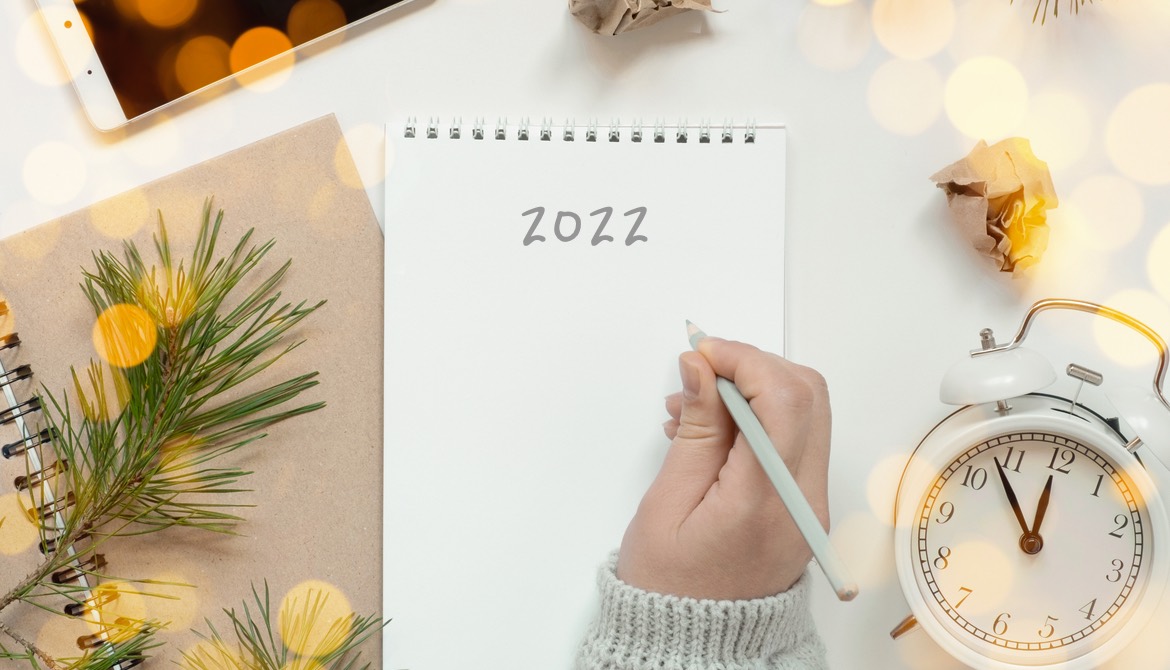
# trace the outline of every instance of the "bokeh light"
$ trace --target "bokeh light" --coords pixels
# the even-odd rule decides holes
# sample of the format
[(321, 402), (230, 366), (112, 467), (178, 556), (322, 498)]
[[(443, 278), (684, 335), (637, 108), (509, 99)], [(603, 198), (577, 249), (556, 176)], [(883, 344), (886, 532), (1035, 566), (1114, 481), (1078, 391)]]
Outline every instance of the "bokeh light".
[(137, 625), (146, 620), (147, 610), (144, 596), (131, 583), (113, 580), (100, 583), (91, 591), (92, 595), (91, 603), (95, 606), (97, 621), (87, 618), (92, 632), (100, 632), (122, 619), (127, 620), (112, 630), (107, 631), (113, 641), (125, 640), (132, 636), (141, 628)]
[(965, 61), (954, 69), (945, 86), (944, 99), (947, 115), (958, 130), (969, 137), (994, 142), (1011, 134), (1025, 118), (1028, 104), (1028, 92), (1025, 80), (1016, 68), (1006, 61), (995, 57), (978, 57)]
[[(354, 613), (347, 599), (341, 591), (332, 585), (318, 580), (307, 580), (293, 587), (282, 599), (278, 616), (278, 625), (282, 640), (288, 648), (298, 655), (310, 657), (319, 657), (336, 650), (344, 636), (336, 634), (338, 630), (348, 630)], [(305, 614), (317, 610), (317, 616), (312, 620), (306, 619)]]
[(1109, 250), (1118, 249), (1130, 243), (1141, 229), (1145, 214), (1142, 193), (1131, 181), (1112, 174), (1100, 174), (1083, 179), (1062, 202), (1061, 207), (1074, 206), (1081, 212), (1098, 248)]
[[(359, 189), (380, 184), (385, 178), (386, 163), (384, 158), (385, 138), (384, 126), (365, 123), (356, 125), (344, 132), (344, 142), (339, 143), (334, 156), (335, 169), (341, 181), (351, 188)], [(352, 158), (352, 166), (345, 156), (348, 152)], [(356, 174), (353, 167), (357, 168)]]
[(850, 69), (862, 62), (869, 51), (872, 38), (868, 9), (862, 3), (854, 3), (832, 5), (807, 4), (801, 14), (797, 28), (797, 46), (808, 62), (825, 70), (838, 71)]
[(1135, 181), (1146, 184), (1170, 184), (1170, 133), (1165, 125), (1170, 117), (1170, 84), (1159, 83), (1140, 87), (1123, 98), (1110, 116), (1106, 130), (1106, 148), (1111, 159), (1118, 170)]
[(25, 158), (23, 166), (23, 178), (26, 189), (33, 198), (48, 204), (62, 204), (68, 202), (77, 196), (86, 184), (87, 174), (87, 166), (80, 152), (70, 145), (59, 141), (48, 141), (33, 148)]
[(949, 42), (954, 31), (956, 19), (954, 7), (951, 0), (876, 0), (873, 6), (873, 30), (879, 42), (891, 53), (900, 58), (910, 60), (926, 58), (938, 53)]
[(979, 56), (996, 56), (1017, 63), (1025, 43), (1033, 36), (1026, 21), (1021, 21), (1019, 11), (1009, 3), (990, 3), (978, 1), (967, 1), (957, 7), (955, 32), (947, 47), (949, 54), (958, 62)]
[(924, 61), (911, 61), (894, 59), (884, 63), (875, 71), (870, 79), (868, 90), (868, 104), (872, 115), (883, 128), (899, 135), (916, 135), (925, 131), (939, 116), (942, 106), (942, 80), (934, 66)]
[(1011, 561), (1002, 548), (996, 544), (980, 540), (973, 540), (959, 543), (952, 547), (952, 556), (961, 558), (966, 571), (988, 575), (995, 575), (997, 579), (985, 579), (980, 582), (980, 596), (965, 603), (964, 611), (969, 616), (988, 612), (997, 608), (1012, 594), (1014, 584), (1015, 570)]
[[(47, 9), (34, 13), (24, 20), (16, 34), (15, 45), (16, 58), (22, 72), (32, 81), (45, 86), (58, 86), (69, 83), (71, 76), (52, 46), (52, 42), (45, 28), (47, 23), (54, 24), (70, 16), (60, 9)], [(80, 65), (76, 65), (74, 74), (80, 70)]]
[(150, 204), (144, 192), (140, 189), (129, 189), (118, 197), (100, 201), (89, 207), (87, 211), (91, 225), (105, 236), (115, 239), (123, 239), (131, 236), (152, 218)]
[[(17, 493), (13, 492), (0, 495), (0, 519), (4, 519), (0, 526), (0, 554), (7, 555), (14, 555), (22, 553), (35, 545), (39, 539), (39, 533), (36, 525), (29, 520), (24, 509), (25, 505), (20, 499)], [(8, 484), (13, 483), (9, 479)]]
[(48, 619), (37, 632), (35, 643), (41, 648), (60, 657), (72, 657), (78, 655), (78, 648), (75, 641), (80, 637), (90, 635), (93, 631), (80, 619), (67, 619), (63, 617), (53, 616)]
[[(0, 227), (6, 230), (24, 230), (37, 226), (35, 233), (15, 235), (2, 241), (5, 249), (23, 258), (34, 260), (41, 259), (55, 249), (60, 238), (61, 230), (60, 220), (49, 220), (51, 212), (44, 204), (28, 199), (15, 201), (0, 213)], [(9, 273), (4, 274), (5, 283), (20, 282), (27, 278), (21, 273)]]
[[(288, 36), (280, 30), (265, 26), (250, 29), (238, 37), (232, 45), (229, 54), (229, 64), (231, 72), (239, 74), (238, 82), (246, 88), (260, 92), (273, 90), (283, 84), (291, 75), (291, 70), (296, 58), (291, 51), (293, 45)], [(271, 58), (273, 60), (254, 70), (244, 71)]]
[[(1166, 224), (1156, 236), (1150, 246), (1147, 258), (1147, 271), (1151, 284), (1157, 293), (1165, 300), (1170, 300), (1170, 224)], [(1161, 331), (1169, 334), (1170, 331)]]
[(1048, 223), (1053, 233), (1041, 261), (1029, 269), (1030, 291), (1039, 298), (1050, 297), (1054, 295), (1093, 295), (1099, 293), (1109, 272), (1109, 259), (1097, 242), (1097, 236), (1083, 213), (1075, 203), (1064, 200), (1059, 208), (1047, 211)]
[(165, 572), (151, 577), (156, 582), (148, 586), (150, 597), (145, 598), (146, 618), (168, 623), (168, 628), (172, 630), (181, 630), (190, 628), (202, 620), (201, 603), (198, 589), (185, 586), (190, 580), (175, 572)]
[(0, 292), (0, 302), (6, 303), (2, 314), (0, 312), (0, 337), (11, 334), (16, 331), (15, 308), (12, 304), (7, 302), (7, 298), (1, 290)]
[[(1121, 365), (1130, 367), (1147, 366), (1157, 359), (1157, 349), (1137, 332), (1109, 319), (1098, 318), (1093, 320), (1094, 335), (1098, 345), (1107, 357)], [(1151, 292), (1138, 289), (1124, 289), (1108, 297), (1103, 304), (1130, 315), (1160, 333), (1170, 333), (1170, 307), (1164, 299)]]
[(222, 39), (209, 35), (201, 35), (190, 39), (181, 46), (176, 55), (174, 67), (176, 78), (184, 92), (192, 92), (226, 77), (232, 73), (229, 64), (230, 46)]
[(908, 455), (904, 453), (894, 453), (883, 458), (870, 469), (866, 484), (866, 498), (873, 516), (888, 527), (893, 526), (896, 494), (903, 472), (908, 460)]
[(121, 142), (119, 146), (131, 160), (141, 165), (155, 167), (164, 165), (178, 157), (185, 143), (178, 126), (169, 115), (159, 113), (141, 121), (138, 131)]
[(862, 593), (892, 582), (895, 578), (893, 536), (889, 523), (864, 512), (855, 512), (834, 523), (831, 534), (831, 541)]
[(157, 329), (154, 322), (146, 311), (136, 305), (126, 304), (115, 304), (104, 310), (98, 317), (92, 330), (92, 340), (98, 356), (112, 366), (125, 368), (138, 365), (151, 355), (157, 343)]
[(289, 12), (287, 23), (287, 30), (288, 36), (294, 45), (302, 44), (346, 25), (346, 17), (344, 9), (334, 0), (298, 0)]
[(192, 17), (198, 6), (197, 0), (137, 0), (137, 14), (145, 21), (158, 28), (173, 28), (186, 22)]
[(1074, 164), (1083, 157), (1095, 133), (1088, 109), (1078, 96), (1059, 90), (1047, 90), (1033, 95), (1028, 104), (1028, 111), (1022, 134), (1029, 138), (1036, 156), (1047, 162), (1052, 169), (1068, 167)]

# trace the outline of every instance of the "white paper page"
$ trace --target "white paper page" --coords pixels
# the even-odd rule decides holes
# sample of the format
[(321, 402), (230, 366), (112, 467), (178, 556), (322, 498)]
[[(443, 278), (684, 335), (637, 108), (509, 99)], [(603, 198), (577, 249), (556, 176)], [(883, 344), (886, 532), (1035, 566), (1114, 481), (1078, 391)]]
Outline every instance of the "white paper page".
[[(551, 670), (571, 667), (576, 647), (597, 608), (596, 572), (621, 537), (667, 448), (663, 397), (680, 389), (676, 356), (688, 348), (685, 319), (718, 336), (751, 342), (776, 352), (783, 349), (785, 134), (783, 128), (759, 128), (754, 145), (743, 143), (740, 129), (733, 144), (685, 142), (630, 142), (627, 128), (619, 142), (584, 142), (582, 127), (568, 144), (556, 129), (551, 141), (519, 141), (511, 127), (506, 140), (461, 138), (403, 137), (401, 124), (388, 126), (386, 190), (384, 551), (384, 668), (423, 670)], [(613, 213), (593, 245), (606, 206)], [(545, 239), (524, 245), (530, 233)], [(546, 208), (534, 231), (535, 212)]]

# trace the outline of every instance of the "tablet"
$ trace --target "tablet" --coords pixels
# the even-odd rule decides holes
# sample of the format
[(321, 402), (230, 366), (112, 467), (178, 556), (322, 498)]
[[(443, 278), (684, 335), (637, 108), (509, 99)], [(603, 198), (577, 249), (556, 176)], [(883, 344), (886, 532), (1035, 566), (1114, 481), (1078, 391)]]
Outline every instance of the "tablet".
[(91, 124), (101, 130), (112, 130), (246, 72), (253, 73), (298, 49), (409, 0), (37, 0), (49, 33), (65, 65)]

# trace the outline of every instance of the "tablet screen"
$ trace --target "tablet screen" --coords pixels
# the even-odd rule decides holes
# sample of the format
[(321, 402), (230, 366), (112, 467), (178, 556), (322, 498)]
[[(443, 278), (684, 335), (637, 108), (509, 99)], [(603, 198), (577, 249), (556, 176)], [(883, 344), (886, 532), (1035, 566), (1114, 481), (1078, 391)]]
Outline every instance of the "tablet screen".
[(264, 60), (375, 13), (403, 0), (75, 0), (96, 52), (127, 118), (134, 118)]

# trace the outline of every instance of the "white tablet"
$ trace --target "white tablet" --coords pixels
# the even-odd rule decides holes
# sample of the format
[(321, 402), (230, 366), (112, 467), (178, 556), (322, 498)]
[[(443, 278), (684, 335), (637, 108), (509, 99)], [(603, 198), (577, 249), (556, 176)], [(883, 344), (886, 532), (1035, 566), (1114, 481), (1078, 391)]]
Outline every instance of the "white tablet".
[(36, 0), (51, 36), (91, 122), (100, 130), (110, 130), (182, 100), (242, 73), (252, 73), (297, 48), (319, 40), (388, 9), (405, 4), (408, 0)]

